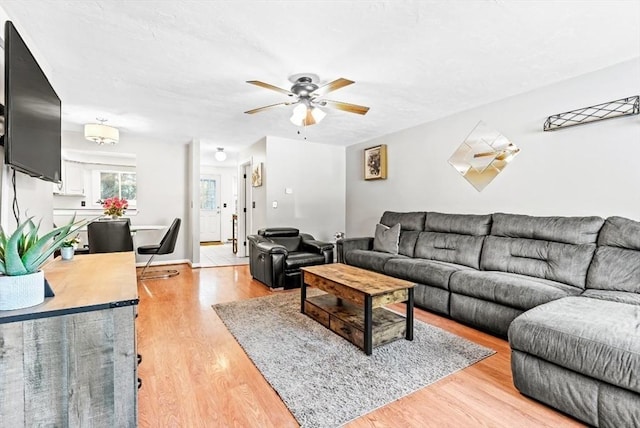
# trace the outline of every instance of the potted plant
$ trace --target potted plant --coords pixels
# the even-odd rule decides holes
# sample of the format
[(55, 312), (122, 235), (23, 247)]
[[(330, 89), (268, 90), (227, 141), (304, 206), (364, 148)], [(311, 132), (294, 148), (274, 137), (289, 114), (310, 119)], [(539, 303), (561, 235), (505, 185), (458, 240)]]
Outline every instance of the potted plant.
[(128, 207), (128, 202), (125, 198), (113, 197), (112, 198), (108, 198), (103, 201), (102, 204), (104, 210), (104, 214), (111, 217), (112, 219), (116, 219), (122, 216)]
[(37, 236), (41, 224), (35, 225), (31, 217), (17, 227), (13, 234), (7, 236), (0, 226), (0, 310), (12, 310), (36, 305), (44, 302), (44, 273), (39, 269), (70, 235), (77, 232), (79, 228), (86, 224), (85, 220), (76, 222), (75, 217), (65, 226), (58, 227), (41, 237)]
[(76, 234), (73, 238), (67, 239), (63, 241), (60, 248), (61, 256), (63, 260), (69, 260), (73, 259), (74, 252), (80, 242), (79, 234)]

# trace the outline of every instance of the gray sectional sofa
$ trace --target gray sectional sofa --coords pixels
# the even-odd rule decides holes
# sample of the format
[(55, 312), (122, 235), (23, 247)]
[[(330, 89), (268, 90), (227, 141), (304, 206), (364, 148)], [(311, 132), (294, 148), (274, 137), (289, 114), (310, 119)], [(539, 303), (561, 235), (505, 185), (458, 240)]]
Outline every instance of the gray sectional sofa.
[(379, 222), (389, 227), (401, 224), (397, 254), (374, 250), (374, 238), (348, 238), (337, 242), (338, 261), (415, 282), (415, 305), (509, 339), (512, 350), (512, 369), (515, 386), (523, 393), (595, 426), (609, 427), (640, 426), (640, 223), (619, 217), (539, 217), (511, 214), (471, 215), (424, 212), (399, 213), (386, 211)]

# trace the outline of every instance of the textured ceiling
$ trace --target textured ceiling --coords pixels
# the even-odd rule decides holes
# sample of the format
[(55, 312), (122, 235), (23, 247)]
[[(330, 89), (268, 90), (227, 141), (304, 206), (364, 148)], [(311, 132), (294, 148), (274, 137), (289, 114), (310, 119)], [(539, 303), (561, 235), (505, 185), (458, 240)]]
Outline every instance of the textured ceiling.
[(289, 89), (288, 75), (303, 72), (317, 73), (324, 83), (343, 76), (357, 83), (334, 92), (328, 98), (372, 107), (365, 117), (332, 109), (322, 123), (305, 129), (308, 140), (345, 146), (363, 141), (640, 56), (640, 1), (587, 0), (565, 1), (279, 1), (12, 1), (0, 0), (0, 5), (50, 66), (50, 78), (63, 101), (63, 128), (76, 130), (99, 115), (121, 129), (121, 145), (129, 134), (182, 144), (194, 137), (231, 151), (247, 146), (266, 135), (300, 139), (297, 128), (289, 122), (291, 106), (251, 115), (242, 113), (246, 110), (287, 100), (286, 95), (249, 85), (244, 81), (256, 79)]

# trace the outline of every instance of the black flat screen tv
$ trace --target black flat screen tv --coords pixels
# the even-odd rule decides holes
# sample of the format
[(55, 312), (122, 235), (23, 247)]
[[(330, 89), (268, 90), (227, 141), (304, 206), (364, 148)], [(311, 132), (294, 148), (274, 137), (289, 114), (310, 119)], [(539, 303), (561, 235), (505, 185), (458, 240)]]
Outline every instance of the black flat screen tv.
[(24, 41), (11, 22), (7, 21), (5, 25), (5, 130), (4, 141), (5, 163), (17, 170), (34, 177), (53, 182), (61, 182), (61, 101)]

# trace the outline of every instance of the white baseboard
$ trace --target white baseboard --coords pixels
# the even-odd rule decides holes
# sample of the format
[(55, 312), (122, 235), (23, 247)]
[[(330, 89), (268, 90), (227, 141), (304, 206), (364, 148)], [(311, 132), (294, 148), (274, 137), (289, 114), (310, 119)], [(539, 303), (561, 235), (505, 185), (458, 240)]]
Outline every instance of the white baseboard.
[[(156, 261), (152, 262), (150, 266), (176, 265), (179, 264), (187, 264), (191, 267), (193, 267), (191, 261), (187, 259), (180, 259), (176, 260), (170, 260)], [(135, 267), (143, 267), (145, 266), (147, 262), (137, 262)]]

